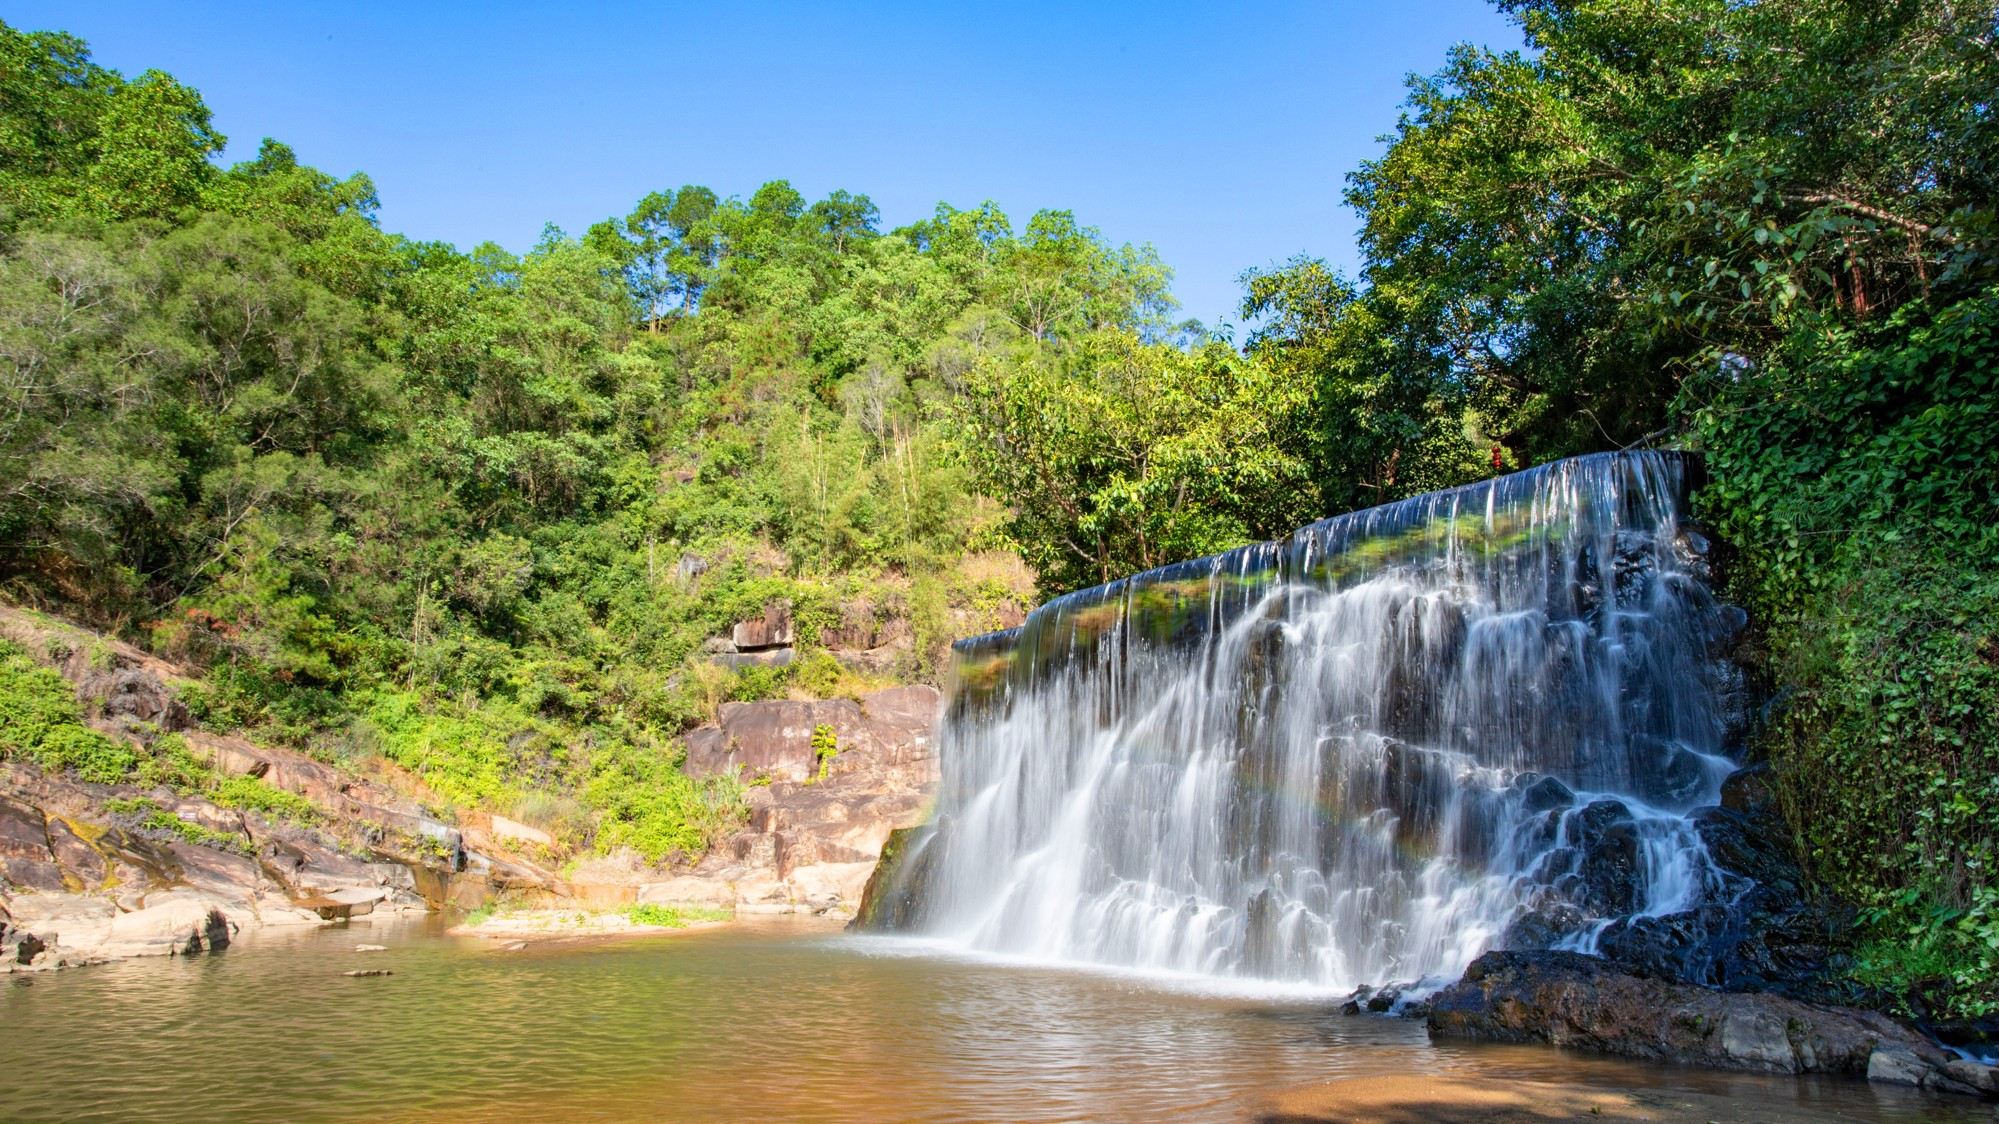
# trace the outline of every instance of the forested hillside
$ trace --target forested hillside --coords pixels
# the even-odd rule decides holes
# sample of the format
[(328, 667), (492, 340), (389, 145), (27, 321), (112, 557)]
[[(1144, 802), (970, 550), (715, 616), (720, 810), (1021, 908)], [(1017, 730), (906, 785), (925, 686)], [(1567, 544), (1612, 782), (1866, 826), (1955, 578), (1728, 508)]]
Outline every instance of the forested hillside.
[[(382, 756), (420, 775), (443, 800), (514, 810), (580, 843), (691, 853), (732, 800), (679, 774), (675, 737), (727, 698), (850, 692), (876, 679), (934, 679), (952, 637), (1010, 623), (1033, 598), (1287, 531), (1310, 519), (1567, 455), (1655, 440), (1708, 452), (1704, 515), (1738, 551), (1728, 578), (1763, 630), (1767, 754), (1807, 864), (1874, 926), (1856, 970), (1892, 987), (1943, 978), (1967, 1008), (1991, 1002), (1999, 951), (1999, 537), (1994, 311), (1999, 305), (1999, 16), (1990, 2), (1795, 0), (1502, 0), (1527, 39), (1519, 52), (1460, 48), (1411, 92), (1385, 152), (1350, 176), (1344, 198), (1362, 219), (1357, 276), (1310, 257), (1244, 274), (1243, 337), (1175, 321), (1168, 269), (1149, 248), (1113, 244), (1062, 210), (1014, 222), (987, 203), (888, 231), (864, 194), (809, 201), (781, 180), (734, 199), (695, 184), (655, 193), (579, 235), (552, 229), (526, 254), (416, 242), (380, 229), (372, 184), (315, 171), (277, 140), (232, 168), (200, 96), (162, 73), (120, 77), (63, 34), (0, 29), (0, 580), (8, 597), (79, 616), (206, 671), (200, 718), (338, 757)], [(804, 655), (789, 668), (724, 669), (702, 643), (781, 600), (792, 604)], [(834, 648), (890, 648), (889, 662), (840, 662)]]
[[(740, 200), (694, 185), (659, 192), (577, 237), (551, 228), (527, 254), (416, 242), (379, 229), (373, 185), (308, 168), (276, 140), (227, 170), (211, 161), (224, 143), (197, 93), (154, 71), (131, 80), (96, 66), (73, 37), (4, 29), (0, 321), (7, 413), (0, 426), (0, 580), (12, 596), (117, 631), (206, 672), (198, 718), (337, 756), (380, 754), (418, 773), (441, 799), (513, 810), (579, 841), (637, 845), (649, 855), (695, 851), (726, 792), (696, 792), (673, 768), (673, 737), (728, 699), (846, 693), (882, 680), (935, 680), (949, 639), (1016, 621), (1042, 572), (1050, 589), (1284, 530), (1313, 511), (1299, 460), (1258, 440), (1266, 387), (1223, 345), (1178, 348), (1166, 269), (1149, 249), (1112, 245), (1064, 211), (1037, 213), (1019, 230), (991, 204), (885, 232), (869, 199), (841, 191), (813, 203), (779, 180)], [(790, 604), (803, 656), (789, 667), (717, 667), (701, 646), (775, 603)], [(1053, 442), (1025, 461), (1003, 446), (1018, 428), (1057, 418), (1036, 387), (1067, 403)], [(1013, 516), (986, 494), (1011, 482), (1040, 491)], [(844, 665), (827, 653), (837, 645), (877, 657)]]

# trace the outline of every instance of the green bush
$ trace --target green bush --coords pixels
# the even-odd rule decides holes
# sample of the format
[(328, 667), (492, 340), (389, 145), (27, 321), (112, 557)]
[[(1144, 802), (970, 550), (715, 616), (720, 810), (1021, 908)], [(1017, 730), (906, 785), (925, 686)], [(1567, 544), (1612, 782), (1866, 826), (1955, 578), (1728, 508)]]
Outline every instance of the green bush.
[(220, 806), (259, 813), (268, 817), (284, 819), (301, 824), (316, 822), (321, 816), (319, 809), (303, 796), (278, 788), (259, 778), (236, 776), (221, 780), (202, 794)]
[(831, 725), (819, 724), (814, 727), (811, 738), (811, 742), (816, 766), (815, 774), (810, 783), (824, 780), (828, 775), (832, 762), (839, 754), (839, 747), (835, 730)]
[(691, 906), (669, 906), (656, 903), (639, 903), (626, 910), (627, 917), (633, 924), (674, 928), (683, 927), (691, 922), (727, 920), (733, 916), (728, 910)]
[(29, 751), (29, 756), (50, 771), (72, 770), (83, 780), (100, 783), (115, 783), (126, 778), (138, 765), (138, 756), (126, 745), (82, 726), (61, 726), (47, 732), (38, 745)]
[(157, 810), (145, 816), (140, 825), (144, 829), (171, 835), (188, 844), (245, 853), (249, 848), (248, 841), (242, 836), (234, 833), (218, 831), (179, 817), (164, 810)]
[(59, 726), (82, 724), (82, 714), (69, 684), (58, 674), (37, 664), (18, 646), (0, 639), (0, 754), (9, 755), (23, 753), (37, 745), (48, 731)]
[(154, 739), (137, 765), (137, 782), (143, 785), (168, 787), (184, 794), (192, 792), (214, 781), (214, 772), (207, 763), (195, 757), (179, 735), (167, 735)]
[(1999, 290), (1934, 312), (1913, 306), (1885, 325), (1801, 340), (1783, 359), (1758, 370), (1726, 370), (1695, 417), (1712, 478), (1700, 501), (1722, 535), (1742, 550), (1732, 585), (1766, 627), (1769, 672), (1780, 692), (1761, 745), (1772, 760), (1777, 791), (1808, 868), (1824, 885), (1863, 906), (1866, 931), (1858, 972), (1865, 979), (1908, 992), (1924, 974), (1958, 982), (1943, 992), (1942, 1009), (1964, 1014), (1999, 1010), (1999, 917), (1994, 910), (1999, 830), (1999, 458)]
[(59, 674), (35, 664), (19, 646), (0, 640), (0, 756), (20, 756), (52, 771), (73, 771), (84, 780), (111, 784), (124, 778), (138, 765), (138, 755), (130, 748), (85, 726), (71, 686)]
[(600, 852), (627, 845), (654, 863), (671, 856), (697, 856), (738, 826), (746, 816), (740, 785), (719, 777), (697, 782), (679, 769), (676, 755), (617, 742), (600, 748), (593, 759), (591, 776), (585, 788), (586, 800), (603, 811), (596, 838)]
[(412, 694), (380, 691), (366, 711), (366, 719), (379, 735), (383, 755), (418, 774), (438, 794), (455, 802), (472, 806), (513, 801), (519, 793), (510, 780), (511, 755), (498, 716), (477, 710), (465, 711), (448, 704), (432, 708)]

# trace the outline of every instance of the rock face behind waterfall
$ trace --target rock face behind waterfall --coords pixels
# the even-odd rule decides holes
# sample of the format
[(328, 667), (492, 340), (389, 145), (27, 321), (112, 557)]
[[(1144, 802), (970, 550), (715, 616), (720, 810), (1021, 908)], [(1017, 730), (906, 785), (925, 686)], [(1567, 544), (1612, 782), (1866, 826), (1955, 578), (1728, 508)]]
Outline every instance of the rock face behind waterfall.
[(1758, 827), (1719, 805), (1723, 780), (1736, 770), (1747, 707), (1742, 674), (1728, 658), (1746, 617), (1712, 596), (1711, 545), (1683, 519), (1696, 461), (1648, 451), (1586, 457), (1324, 521), (1284, 539), (1174, 566), (1061, 598), (1036, 610), (1021, 628), (962, 642), (939, 747), (943, 776), (935, 825), (902, 842), (870, 896), (877, 927), (913, 930), (978, 949), (1064, 961), (1329, 986), (1455, 976), (1490, 947), (1609, 950), (1691, 979), (1775, 969), (1782, 956), (1812, 954), (1808, 938), (1757, 946), (1732, 910), (1755, 896)]

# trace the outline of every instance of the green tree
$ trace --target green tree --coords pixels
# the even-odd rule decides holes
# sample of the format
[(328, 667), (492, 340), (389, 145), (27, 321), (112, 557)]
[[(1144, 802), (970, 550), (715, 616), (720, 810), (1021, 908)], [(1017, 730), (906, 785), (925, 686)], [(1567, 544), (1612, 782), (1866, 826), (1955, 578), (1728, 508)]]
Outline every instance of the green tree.
[(1040, 354), (1022, 362), (987, 359), (969, 373), (957, 416), (961, 444), (980, 484), (1012, 505), (1011, 536), (1039, 573), (1043, 593), (1056, 593), (1287, 532), (1317, 515), (1309, 461), (1311, 382), (1285, 376), (1218, 343), (1190, 353), (1162, 344), (1148, 344), (1129, 330), (1106, 329), (1088, 335), (1064, 352)]

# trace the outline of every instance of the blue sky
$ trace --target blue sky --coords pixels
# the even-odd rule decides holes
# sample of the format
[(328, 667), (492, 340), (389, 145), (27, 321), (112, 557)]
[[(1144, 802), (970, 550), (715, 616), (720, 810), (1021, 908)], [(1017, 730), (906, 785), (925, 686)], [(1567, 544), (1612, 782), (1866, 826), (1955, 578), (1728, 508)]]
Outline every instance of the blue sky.
[(1376, 153), (1395, 121), (1407, 72), (1435, 70), (1453, 42), (1515, 46), (1519, 34), (1483, 0), (1227, 4), (595, 4), (580, 12), (529, 4), (209, 4), (15, 0), (3, 18), (21, 29), (66, 29), (88, 40), (99, 63), (133, 74), (155, 66), (202, 90), (237, 160), (270, 135), (291, 143), (304, 160), (336, 174), (365, 170), (379, 186), (385, 228), (469, 246), (485, 239), (523, 250), (549, 221), (576, 232), (654, 189), (695, 182), (745, 197), (767, 179), (786, 177), (813, 199), (840, 187), (873, 196), (889, 227), (928, 215), (940, 199), (964, 207), (992, 198), (1021, 226), (1036, 208), (1065, 207), (1115, 241), (1152, 242), (1172, 267), (1185, 312), (1212, 324), (1232, 317), (1240, 271), (1308, 252), (1352, 269), (1354, 218), (1340, 200), (1344, 173)]

